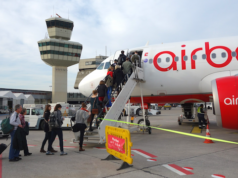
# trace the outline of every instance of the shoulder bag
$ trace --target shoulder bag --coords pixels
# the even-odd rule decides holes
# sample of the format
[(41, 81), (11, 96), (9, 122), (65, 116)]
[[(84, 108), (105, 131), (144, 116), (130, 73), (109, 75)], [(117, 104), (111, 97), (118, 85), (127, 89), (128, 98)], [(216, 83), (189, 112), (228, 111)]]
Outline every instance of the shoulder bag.
[(98, 109), (93, 109), (95, 105), (95, 100), (96, 102), (97, 97), (95, 97), (92, 109), (92, 114), (96, 114), (97, 115), (99, 111)]

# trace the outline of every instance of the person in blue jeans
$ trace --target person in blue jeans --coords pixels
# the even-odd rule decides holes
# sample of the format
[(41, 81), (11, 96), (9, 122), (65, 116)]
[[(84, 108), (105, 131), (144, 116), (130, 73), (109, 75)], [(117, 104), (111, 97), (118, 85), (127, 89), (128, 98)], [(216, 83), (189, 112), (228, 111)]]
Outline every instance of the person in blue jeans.
[(9, 152), (9, 161), (11, 162), (15, 162), (21, 160), (21, 158), (19, 158), (19, 154), (20, 150), (13, 149), (13, 139), (16, 131), (18, 127), (21, 127), (22, 128), (21, 122), (19, 116), (19, 115), (22, 110), (22, 106), (18, 104), (15, 107), (15, 112), (11, 115), (10, 120), (10, 124), (14, 126), (14, 130), (10, 133), (11, 137), (11, 144)]
[(55, 155), (53, 154), (55, 153), (51, 152), (51, 149), (53, 148), (52, 145), (55, 139), (56, 135), (58, 135), (60, 145), (60, 149), (61, 153), (60, 154), (61, 156), (66, 155), (68, 154), (64, 152), (63, 143), (63, 134), (61, 126), (62, 126), (63, 122), (63, 120), (61, 110), (62, 106), (59, 104), (57, 104), (54, 109), (54, 113), (55, 117), (56, 118), (59, 125), (59, 128), (56, 128), (52, 129), (51, 134), (50, 143), (49, 141), (48, 148), (48, 152), (47, 150), (46, 155)]

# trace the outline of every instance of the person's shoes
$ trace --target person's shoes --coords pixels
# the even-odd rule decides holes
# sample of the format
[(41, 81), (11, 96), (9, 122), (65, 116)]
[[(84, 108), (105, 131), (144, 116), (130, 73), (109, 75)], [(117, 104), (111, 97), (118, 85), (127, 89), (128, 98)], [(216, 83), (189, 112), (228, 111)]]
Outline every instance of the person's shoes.
[(13, 159), (9, 159), (9, 162), (15, 162), (19, 161), (19, 160), (15, 158)]
[(23, 155), (19, 154), (19, 157)]
[(22, 160), (22, 158), (16, 157), (14, 158), (19, 161), (20, 160)]
[(50, 152), (54, 152), (52, 153), (59, 152), (53, 149), (52, 148)]
[(46, 155), (53, 155), (55, 154), (49, 151), (48, 152), (47, 150)]
[(61, 151), (60, 156), (67, 155), (67, 153), (66, 152), (62, 152)]
[(85, 149), (81, 148), (79, 148), (79, 151), (85, 151)]
[(200, 130), (202, 127), (200, 124), (199, 126)]
[(33, 154), (31, 153), (26, 153), (28, 154), (24, 154), (24, 156), (29, 156)]
[(41, 149), (40, 151), (41, 153), (45, 153), (47, 152), (43, 149)]
[(91, 132), (94, 130), (92, 128), (88, 130)]

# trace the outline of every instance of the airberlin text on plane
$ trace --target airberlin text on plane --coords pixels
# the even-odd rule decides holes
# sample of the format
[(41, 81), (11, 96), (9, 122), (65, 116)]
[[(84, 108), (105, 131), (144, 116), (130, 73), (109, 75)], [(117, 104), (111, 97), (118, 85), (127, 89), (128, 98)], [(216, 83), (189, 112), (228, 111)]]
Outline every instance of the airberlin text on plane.
[[(228, 47), (222, 46), (215, 46), (211, 48), (209, 46), (209, 42), (205, 42), (205, 51), (207, 58), (207, 62), (213, 67), (217, 68), (221, 68), (227, 66), (231, 61), (232, 60), (231, 51)], [(169, 51), (162, 51), (155, 55), (154, 60), (153, 58), (153, 63), (156, 69), (157, 69), (160, 71), (166, 72), (167, 71), (173, 69), (173, 70), (177, 70), (177, 63), (174, 58), (175, 58), (176, 55), (173, 52)], [(220, 64), (217, 64), (212, 61), (210, 56), (213, 50), (215, 50), (216, 49), (222, 49), (226, 51), (227, 53), (227, 58), (225, 62)], [(169, 54), (172, 58), (173, 60), (170, 66), (165, 68), (160, 67), (157, 61), (157, 60), (161, 54)], [(191, 53), (191, 69), (196, 69), (196, 61), (194, 60), (192, 60), (193, 55), (194, 55), (199, 51), (203, 50), (203, 48), (202, 47), (194, 49)], [(183, 49), (181, 51), (181, 62), (182, 70), (186, 70), (186, 61), (183, 60), (185, 55), (186, 55), (186, 51), (187, 50)], [(238, 47), (236, 50), (236, 53), (238, 53)], [(182, 47), (185, 47), (185, 45), (182, 45)], [(236, 56), (236, 57), (238, 61), (238, 56)]]

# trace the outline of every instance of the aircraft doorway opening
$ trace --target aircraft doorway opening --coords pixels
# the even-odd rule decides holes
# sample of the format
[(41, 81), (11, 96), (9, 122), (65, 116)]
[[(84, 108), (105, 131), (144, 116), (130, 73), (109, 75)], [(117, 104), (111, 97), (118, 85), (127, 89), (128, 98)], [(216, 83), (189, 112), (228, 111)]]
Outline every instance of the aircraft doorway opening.
[(140, 60), (142, 58), (143, 50), (134, 50), (127, 53), (129, 54), (127, 56), (131, 58), (131, 56), (136, 52), (134, 51), (138, 51), (137, 52), (140, 57)]

